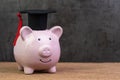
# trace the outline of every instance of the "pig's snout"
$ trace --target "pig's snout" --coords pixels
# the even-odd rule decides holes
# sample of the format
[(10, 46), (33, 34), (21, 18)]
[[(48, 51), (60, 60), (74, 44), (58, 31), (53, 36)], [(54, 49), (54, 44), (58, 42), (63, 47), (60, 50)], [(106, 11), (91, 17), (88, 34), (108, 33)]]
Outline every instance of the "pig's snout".
[(47, 58), (51, 56), (52, 55), (51, 51), (50, 46), (44, 46), (40, 48), (40, 56), (44, 58)]

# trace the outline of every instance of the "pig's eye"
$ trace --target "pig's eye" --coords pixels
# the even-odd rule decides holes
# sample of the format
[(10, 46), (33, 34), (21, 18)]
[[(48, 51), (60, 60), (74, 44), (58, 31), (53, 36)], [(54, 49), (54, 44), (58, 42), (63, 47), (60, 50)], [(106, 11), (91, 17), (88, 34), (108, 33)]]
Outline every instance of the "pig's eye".
[(38, 38), (38, 42), (39, 41), (42, 39)]
[(51, 38), (48, 39), (51, 40)]

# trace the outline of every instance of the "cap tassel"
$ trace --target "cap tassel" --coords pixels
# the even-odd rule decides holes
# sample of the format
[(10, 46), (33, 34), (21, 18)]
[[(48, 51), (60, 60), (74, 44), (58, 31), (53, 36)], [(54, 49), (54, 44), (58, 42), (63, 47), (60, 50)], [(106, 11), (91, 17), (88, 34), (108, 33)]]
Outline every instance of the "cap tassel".
[(20, 12), (17, 13), (17, 14), (19, 21), (17, 31), (16, 35), (14, 39), (13, 45), (15, 46), (16, 44), (16, 42), (19, 36), (20, 32), (20, 30), (23, 24), (22, 17)]

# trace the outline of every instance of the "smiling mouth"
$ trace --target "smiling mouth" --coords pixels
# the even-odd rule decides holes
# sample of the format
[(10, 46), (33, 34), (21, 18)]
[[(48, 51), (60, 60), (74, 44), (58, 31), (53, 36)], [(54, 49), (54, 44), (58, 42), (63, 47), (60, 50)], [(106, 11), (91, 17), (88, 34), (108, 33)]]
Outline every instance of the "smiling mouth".
[(43, 61), (45, 60), (40, 59), (41, 62), (46, 63), (50, 62), (51, 60), (52, 59), (47, 60)]

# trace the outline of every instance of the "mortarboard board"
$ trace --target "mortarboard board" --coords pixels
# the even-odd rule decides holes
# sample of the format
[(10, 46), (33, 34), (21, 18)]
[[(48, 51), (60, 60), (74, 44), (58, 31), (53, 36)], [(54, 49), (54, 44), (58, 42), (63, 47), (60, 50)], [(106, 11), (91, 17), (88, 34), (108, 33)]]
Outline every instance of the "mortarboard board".
[(20, 11), (20, 13), (27, 13), (28, 15), (28, 26), (32, 28), (30, 29), (37, 30), (43, 30), (47, 28), (47, 17), (49, 13), (54, 13), (57, 11), (51, 10), (22, 10), (24, 11)]

